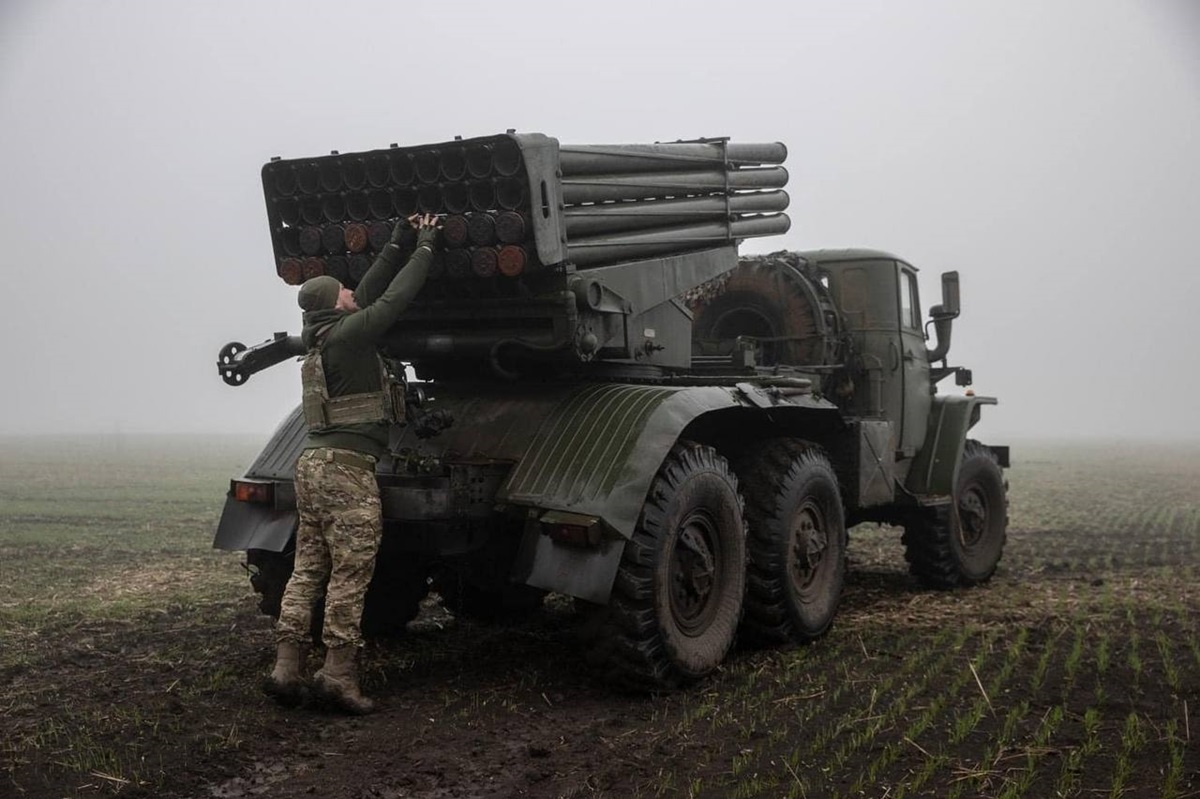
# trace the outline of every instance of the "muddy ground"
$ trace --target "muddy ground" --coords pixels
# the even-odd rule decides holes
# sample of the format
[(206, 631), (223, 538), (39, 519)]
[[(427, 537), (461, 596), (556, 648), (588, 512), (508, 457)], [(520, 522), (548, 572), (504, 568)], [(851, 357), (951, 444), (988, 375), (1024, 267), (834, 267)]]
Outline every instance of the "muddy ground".
[[(365, 687), (381, 704), (377, 714), (363, 718), (334, 717), (310, 708), (279, 709), (258, 693), (258, 681), (270, 666), (270, 627), (247, 597), (203, 606), (171, 607), (126, 623), (76, 623), (27, 643), (38, 649), (37, 669), (0, 675), (11, 691), (2, 714), (10, 736), (45, 728), (43, 719), (68, 714), (93, 728), (82, 738), (65, 729), (8, 765), (6, 795), (34, 798), (117, 794), (128, 797), (285, 797), (309, 795), (342, 799), (416, 797), (728, 796), (747, 783), (733, 777), (738, 757), (784, 774), (743, 795), (783, 796), (884, 795), (927, 766), (931, 754), (910, 738), (872, 784), (855, 785), (855, 767), (824, 767), (825, 773), (798, 775), (785, 759), (799, 742), (842, 718), (827, 752), (863, 725), (865, 698), (905, 661), (931, 657), (942, 624), (987, 622), (958, 646), (1003, 648), (1024, 627), (1041, 647), (1064, 630), (1035, 606), (1006, 619), (987, 607), (987, 590), (969, 592), (967, 603), (921, 591), (901, 573), (858, 569), (852, 570), (841, 624), (828, 640), (798, 650), (738, 651), (720, 674), (693, 689), (657, 697), (625, 695), (602, 686), (581, 664), (570, 605), (556, 601), (520, 626), (491, 627), (455, 621), (433, 601), (403, 639), (372, 645), (365, 654)], [(1155, 716), (1180, 701), (1164, 680), (1145, 680), (1135, 696), (1118, 688), (1136, 683), (1125, 657), (1104, 678), (1117, 689), (1109, 700), (1122, 719), (1130, 706)], [(1002, 723), (1002, 714), (991, 713), (975, 732), (981, 744), (963, 746), (959, 766), (946, 765), (919, 794), (943, 797), (956, 780), (989, 766), (975, 761)], [(1162, 758), (1135, 758), (1119, 796), (1163, 796)], [(1200, 792), (1200, 762), (1194, 737), (1187, 747), (1178, 797)], [(935, 676), (911, 711), (901, 712), (884, 733), (894, 737), (944, 687)], [(1095, 790), (1109, 794), (1116, 743), (1093, 759)], [(830, 700), (830, 682), (803, 673), (808, 666), (841, 672), (851, 689)], [(1058, 574), (1041, 577), (1054, 590), (1101, 590), (1101, 578), (1064, 582)], [(76, 747), (116, 753), (111, 769), (99, 758), (86, 770), (79, 768)], [(1010, 685), (1029, 686), (1042, 658), (1023, 658)], [(1000, 769), (972, 795), (1000, 795), (1011, 782)], [(1050, 796), (1052, 771), (1015, 795)], [(1083, 680), (1073, 710), (1084, 714), (1093, 687)], [(751, 710), (739, 699), (757, 690), (770, 701)], [(1052, 702), (1033, 693), (1032, 724)], [(730, 723), (707, 722), (730, 707), (741, 716)], [(860, 769), (882, 743), (854, 755)], [(1197, 697), (1196, 668), (1189, 668), (1188, 696)], [(962, 697), (979, 699), (974, 685), (967, 685)], [(799, 706), (816, 707), (797, 724)], [(772, 729), (788, 730), (781, 739), (767, 734)], [(1181, 641), (1195, 629), (1174, 630)], [(1012, 703), (1009, 692), (990, 701)], [(822, 770), (819, 757), (803, 765)], [(1053, 758), (1067, 752), (1059, 741)]]
[[(405, 636), (366, 649), (364, 687), (381, 705), (373, 717), (348, 718), (274, 706), (258, 690), (272, 659), (271, 621), (259, 613), (236, 556), (207, 549), (215, 511), (208, 474), (192, 478), (171, 463), (116, 477), (102, 469), (71, 478), (83, 488), (67, 499), (47, 500), (77, 455), (38, 472), (22, 460), (0, 486), (0, 692), (0, 797), (329, 797), (336, 799), (415, 797), (903, 797), (1200, 797), (1200, 456), (1191, 450), (1171, 461), (1156, 451), (1137, 458), (1118, 476), (1092, 455), (1035, 461), (1012, 470), (1014, 513), (1004, 562), (988, 586), (952, 593), (925, 592), (906, 573), (898, 530), (855, 528), (843, 605), (831, 635), (808, 647), (735, 651), (716, 675), (687, 690), (656, 696), (620, 694), (585, 669), (572, 603), (558, 597), (520, 624), (494, 627), (452, 618), (433, 596)], [(159, 474), (176, 475), (178, 484), (155, 490)], [(212, 471), (228, 474), (219, 457)]]

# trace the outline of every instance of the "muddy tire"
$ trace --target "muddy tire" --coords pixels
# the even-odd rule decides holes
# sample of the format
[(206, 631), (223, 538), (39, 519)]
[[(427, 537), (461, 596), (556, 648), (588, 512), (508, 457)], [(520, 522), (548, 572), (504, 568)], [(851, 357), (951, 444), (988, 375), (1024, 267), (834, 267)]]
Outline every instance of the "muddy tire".
[(720, 664), (733, 644), (742, 612), (745, 583), (746, 548), (743, 509), (736, 480), (725, 459), (708, 446), (680, 442), (674, 446), (654, 478), (632, 538), (626, 544), (608, 605), (596, 609), (597, 617), (585, 626), (591, 636), (589, 658), (605, 678), (621, 688), (636, 690), (674, 688), (706, 676)]
[(911, 573), (926, 586), (942, 590), (985, 583), (993, 575), (1001, 558), (1006, 539), (1007, 518), (1007, 485), (1001, 468), (992, 452), (976, 441), (967, 441), (952, 503), (929, 511), (906, 521), (903, 542)]
[(818, 638), (829, 630), (840, 602), (846, 570), (847, 537), (838, 480), (826, 456), (815, 446), (791, 438), (770, 441), (757, 454), (737, 464), (745, 499), (749, 558), (746, 605), (742, 628), (747, 643), (763, 645), (792, 641), (803, 642)]

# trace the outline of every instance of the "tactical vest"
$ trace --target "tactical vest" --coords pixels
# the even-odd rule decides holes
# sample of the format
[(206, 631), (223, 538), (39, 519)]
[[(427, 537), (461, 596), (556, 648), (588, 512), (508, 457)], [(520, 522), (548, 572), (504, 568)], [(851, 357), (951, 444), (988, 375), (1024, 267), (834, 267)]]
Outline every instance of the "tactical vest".
[(303, 413), (309, 430), (317, 433), (334, 426), (367, 423), (403, 423), (405, 416), (404, 382), (393, 376), (383, 358), (377, 354), (382, 390), (335, 397), (329, 396), (322, 356), (326, 329), (318, 333), (316, 346), (308, 351), (301, 368)]

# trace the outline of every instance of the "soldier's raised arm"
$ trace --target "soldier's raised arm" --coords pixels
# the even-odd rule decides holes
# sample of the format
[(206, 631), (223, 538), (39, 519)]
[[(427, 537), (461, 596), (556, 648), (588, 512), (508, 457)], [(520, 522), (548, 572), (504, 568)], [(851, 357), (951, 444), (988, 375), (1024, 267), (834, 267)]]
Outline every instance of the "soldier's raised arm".
[[(339, 338), (364, 342), (377, 342), (398, 319), (426, 282), (438, 236), (437, 217), (430, 214), (419, 218), (417, 224), (418, 234), (417, 247), (405, 266), (391, 280), (381, 295), (365, 307), (360, 304), (360, 310), (345, 317), (339, 327)], [(389, 243), (384, 251), (392, 249), (398, 259), (399, 247)], [(356, 301), (360, 297), (356, 291)]]
[(398, 220), (394, 226), (390, 241), (381, 251), (368, 271), (360, 281), (354, 292), (355, 300), (359, 308), (365, 308), (377, 300), (389, 286), (401, 265), (401, 239), (419, 225), (421, 216), (416, 213), (404, 219)]

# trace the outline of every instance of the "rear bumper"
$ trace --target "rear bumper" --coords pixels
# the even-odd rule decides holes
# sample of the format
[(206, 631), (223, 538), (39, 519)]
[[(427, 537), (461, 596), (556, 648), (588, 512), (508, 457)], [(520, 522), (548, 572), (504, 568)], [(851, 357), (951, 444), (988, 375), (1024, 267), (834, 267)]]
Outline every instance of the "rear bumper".
[[(488, 463), (452, 464), (447, 475), (403, 476), (384, 474), (378, 476), (385, 534), (402, 534), (402, 549), (444, 555), (468, 552), (482, 545), (490, 531), (502, 517), (496, 510), (495, 495), (511, 465)], [(269, 481), (274, 504), (240, 501), (228, 493), (213, 544), (214, 548), (229, 551), (256, 549), (280, 552), (287, 547), (297, 524), (294, 484), (286, 480)]]

